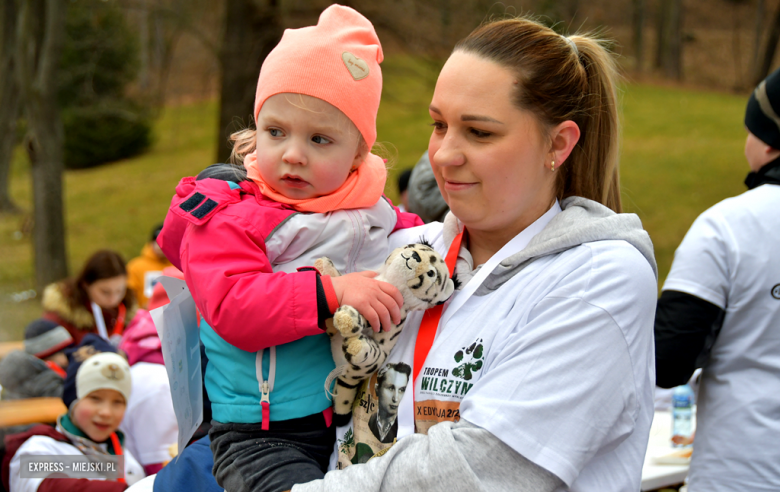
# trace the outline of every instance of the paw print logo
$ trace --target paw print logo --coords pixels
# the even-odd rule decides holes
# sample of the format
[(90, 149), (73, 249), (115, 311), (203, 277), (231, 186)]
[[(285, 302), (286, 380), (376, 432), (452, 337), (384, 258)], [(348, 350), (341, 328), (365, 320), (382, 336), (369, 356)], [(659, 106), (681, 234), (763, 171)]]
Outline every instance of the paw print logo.
[(478, 339), (468, 347), (464, 347), (455, 353), (454, 358), (455, 362), (461, 364), (452, 370), (452, 375), (467, 381), (471, 380), (474, 372), (479, 371), (483, 365), (483, 350), (482, 339)]

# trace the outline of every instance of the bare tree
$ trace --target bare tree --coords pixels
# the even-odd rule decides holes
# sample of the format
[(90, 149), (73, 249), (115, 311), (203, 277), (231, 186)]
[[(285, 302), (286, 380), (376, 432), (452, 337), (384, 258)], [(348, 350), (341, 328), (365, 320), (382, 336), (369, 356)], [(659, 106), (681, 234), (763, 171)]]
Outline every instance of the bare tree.
[(765, 11), (765, 0), (757, 0), (756, 5), (754, 30), (755, 30), (753, 53), (751, 57), (750, 75), (749, 80), (756, 78), (758, 73), (761, 46), (761, 42), (763, 31)]
[(654, 66), (657, 70), (663, 67), (667, 50), (668, 36), (667, 32), (669, 28), (669, 16), (668, 11), (670, 10), (671, 0), (659, 0), (658, 5), (658, 9), (656, 19), (656, 48), (654, 60)]
[(636, 71), (641, 72), (644, 64), (644, 30), (646, 3), (645, 0), (633, 0), (632, 27), (633, 25), (633, 41), (635, 57), (635, 67)]
[(19, 211), (18, 207), (12, 201), (9, 193), (11, 161), (14, 147), (16, 143), (16, 128), (18, 117), (18, 91), (14, 73), (13, 57), (15, 46), (15, 37), (16, 11), (15, 0), (1, 0), (0, 5), (0, 71), (3, 75), (0, 79), (0, 213), (15, 213)]
[(763, 55), (754, 81), (755, 85), (761, 82), (769, 73), (775, 56), (778, 43), (780, 40), (780, 6), (778, 6), (770, 26), (768, 36), (763, 51)]
[(667, 34), (668, 36), (666, 46), (667, 50), (665, 58), (664, 71), (667, 77), (682, 81), (683, 76), (682, 63), (683, 41), (683, 34), (682, 30), (683, 20), (683, 15), (682, 0), (670, 0), (669, 19)]
[(40, 290), (47, 284), (67, 276), (67, 261), (65, 247), (65, 232), (63, 198), (63, 128), (57, 101), (57, 73), (65, 31), (64, 27), (66, 3), (59, 0), (17, 0), (18, 20), (16, 31), (15, 70), (20, 92), (22, 106), (27, 123), (27, 132), (25, 144), (32, 166), (33, 213), (34, 225), (33, 230), (36, 285)]
[(665, 76), (673, 79), (682, 80), (683, 76), (682, 64), (683, 36), (682, 28), (683, 22), (683, 11), (682, 0), (660, 0), (659, 5), (657, 31), (657, 43), (654, 67), (663, 69)]
[(221, 72), (220, 117), (216, 162), (227, 162), (231, 148), (228, 141), (229, 135), (237, 129), (237, 124), (247, 126), (253, 123), (250, 119), (252, 114), (257, 80), (260, 69), (265, 58), (279, 41), (283, 31), (280, 0), (227, 0), (223, 43), (220, 54)]

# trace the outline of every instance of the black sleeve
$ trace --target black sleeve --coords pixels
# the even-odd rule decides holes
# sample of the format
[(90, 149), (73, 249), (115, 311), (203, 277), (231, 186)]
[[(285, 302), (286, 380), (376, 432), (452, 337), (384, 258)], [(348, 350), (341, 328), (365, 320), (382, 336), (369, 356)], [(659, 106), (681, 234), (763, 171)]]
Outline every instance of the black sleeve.
[(725, 311), (714, 304), (692, 295), (676, 291), (663, 291), (658, 301), (654, 329), (656, 357), (656, 385), (666, 389), (684, 384), (689, 380), (696, 368), (704, 364), (719, 332)]
[(314, 267), (302, 267), (297, 270), (300, 271), (316, 271), (316, 289), (318, 321), (318, 326), (323, 330), (327, 329), (325, 323), (327, 319), (332, 318), (334, 314), (331, 314), (328, 306), (327, 297), (321, 281), (319, 272)]

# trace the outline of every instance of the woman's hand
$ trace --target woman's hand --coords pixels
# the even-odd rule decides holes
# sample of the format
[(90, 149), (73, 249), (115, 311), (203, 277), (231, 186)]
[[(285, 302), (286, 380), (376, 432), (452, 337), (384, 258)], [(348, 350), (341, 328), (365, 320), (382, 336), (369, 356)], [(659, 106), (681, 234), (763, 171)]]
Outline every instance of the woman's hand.
[(330, 278), (332, 282), (338, 301), (340, 305), (348, 305), (353, 307), (364, 316), (375, 332), (380, 332), (380, 323), (386, 331), (390, 331), (392, 325), (400, 323), (400, 308), (403, 303), (403, 297), (398, 289), (386, 282), (378, 281), (373, 279), (378, 273), (369, 271), (363, 271)]

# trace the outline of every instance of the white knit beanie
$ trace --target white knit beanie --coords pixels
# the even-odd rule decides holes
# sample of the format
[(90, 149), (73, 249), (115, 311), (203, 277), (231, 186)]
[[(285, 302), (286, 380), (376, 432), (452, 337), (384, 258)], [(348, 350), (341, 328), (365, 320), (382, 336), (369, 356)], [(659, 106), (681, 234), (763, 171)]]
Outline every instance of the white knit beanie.
[(76, 375), (76, 387), (77, 399), (80, 400), (92, 392), (101, 389), (110, 389), (118, 391), (128, 403), (131, 392), (131, 380), (129, 366), (126, 360), (117, 353), (105, 352), (91, 356), (81, 364)]

